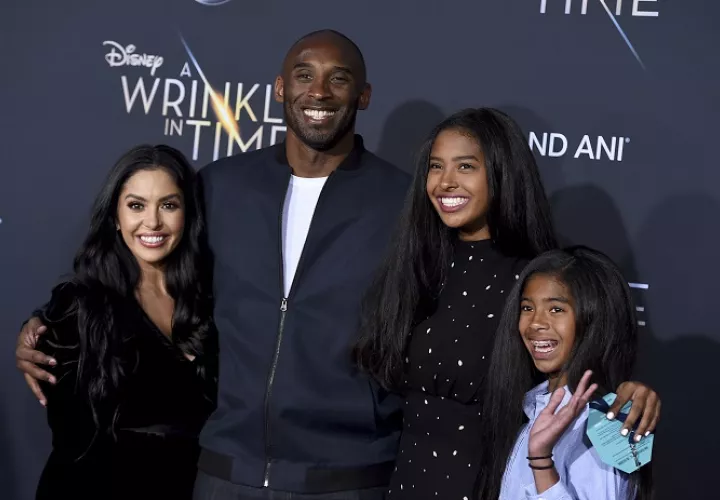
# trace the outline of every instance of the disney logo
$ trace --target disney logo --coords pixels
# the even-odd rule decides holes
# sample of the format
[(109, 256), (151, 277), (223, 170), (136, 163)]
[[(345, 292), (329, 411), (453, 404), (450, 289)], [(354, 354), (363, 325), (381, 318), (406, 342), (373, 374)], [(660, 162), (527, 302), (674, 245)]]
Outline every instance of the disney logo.
[(105, 59), (108, 63), (110, 67), (127, 66), (142, 66), (151, 69), (150, 73), (153, 77), (157, 69), (163, 64), (164, 60), (161, 56), (145, 54), (136, 54), (136, 45), (130, 44), (125, 47), (113, 41), (104, 41), (102, 46), (111, 45), (111, 50), (105, 55)]

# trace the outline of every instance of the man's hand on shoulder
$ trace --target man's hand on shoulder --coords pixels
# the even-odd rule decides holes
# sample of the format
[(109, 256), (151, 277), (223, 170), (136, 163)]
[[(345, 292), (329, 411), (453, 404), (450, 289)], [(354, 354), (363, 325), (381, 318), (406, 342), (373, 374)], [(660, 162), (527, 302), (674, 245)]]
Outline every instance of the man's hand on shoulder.
[(17, 340), (16, 349), (16, 366), (24, 375), (27, 384), (43, 406), (47, 405), (47, 401), (39, 385), (38, 380), (45, 380), (52, 384), (56, 383), (55, 378), (49, 373), (37, 365), (45, 365), (54, 366), (57, 364), (56, 360), (35, 349), (37, 344), (38, 338), (48, 330), (38, 317), (31, 317), (23, 326)]

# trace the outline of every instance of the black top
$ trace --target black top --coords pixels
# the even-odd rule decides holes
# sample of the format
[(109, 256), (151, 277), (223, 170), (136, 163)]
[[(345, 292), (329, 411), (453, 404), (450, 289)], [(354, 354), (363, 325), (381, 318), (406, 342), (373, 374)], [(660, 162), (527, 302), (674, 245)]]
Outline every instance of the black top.
[(478, 470), (477, 450), (480, 443), (480, 423), (482, 392), (495, 334), (506, 298), (525, 262), (504, 256), (494, 249), (491, 241), (465, 242), (458, 240), (445, 285), (439, 297), (435, 312), (415, 328), (411, 336), (406, 360), (404, 426), (396, 469), (390, 488), (389, 499), (471, 499)]
[(288, 298), (283, 296), (282, 211), (292, 172), (282, 144), (222, 159), (200, 170), (206, 198), (208, 235), (215, 260), (214, 273), (215, 320), (220, 338), (220, 366), (218, 408), (201, 432), (201, 469), (243, 485), (304, 493), (316, 493), (387, 485), (393, 468), (401, 426), (401, 398), (383, 392), (355, 367), (351, 353), (357, 337), (361, 299), (389, 246), (410, 180), (408, 175), (365, 149), (361, 137), (356, 135), (354, 150), (325, 181)]
[[(59, 364), (50, 370), (57, 380), (56, 386), (44, 382), (42, 388), (47, 397), (47, 417), (52, 432), (53, 448), (38, 484), (37, 499), (127, 499), (154, 498), (191, 499), (199, 450), (197, 439), (200, 430), (214, 406), (213, 352), (190, 362), (150, 320), (136, 301), (129, 301), (113, 316), (123, 337), (121, 348), (116, 351), (125, 372), (116, 389), (96, 409), (99, 425), (95, 423), (87, 392), (77, 386), (79, 351), (78, 304), (86, 298), (82, 287), (67, 283), (57, 286), (41, 317), (49, 330), (38, 340), (38, 349), (55, 358)], [(207, 368), (203, 377), (199, 372), (200, 366)]]

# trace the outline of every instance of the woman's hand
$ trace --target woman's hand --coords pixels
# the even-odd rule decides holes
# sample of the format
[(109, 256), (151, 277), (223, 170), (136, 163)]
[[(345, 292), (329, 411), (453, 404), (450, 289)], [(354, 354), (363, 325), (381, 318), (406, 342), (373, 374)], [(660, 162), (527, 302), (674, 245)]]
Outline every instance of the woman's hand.
[(615, 418), (623, 407), (628, 401), (632, 401), (632, 405), (620, 432), (625, 436), (633, 428), (639, 417), (643, 417), (642, 418), (636, 431), (635, 440), (639, 442), (642, 437), (654, 432), (660, 417), (661, 402), (657, 393), (651, 388), (639, 382), (629, 381), (621, 384), (616, 391), (617, 396), (613, 404), (607, 414), (607, 418), (611, 420)]

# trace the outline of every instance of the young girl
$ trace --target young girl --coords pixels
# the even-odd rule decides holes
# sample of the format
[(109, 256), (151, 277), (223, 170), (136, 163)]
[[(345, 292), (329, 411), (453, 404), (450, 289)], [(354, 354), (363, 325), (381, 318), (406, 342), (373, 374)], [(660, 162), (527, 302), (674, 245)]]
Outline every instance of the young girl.
[[(432, 131), (419, 156), (412, 187), (391, 249), (367, 295), (362, 312), (361, 337), (355, 353), (358, 366), (384, 388), (403, 395), (403, 427), (396, 464), (388, 492), (388, 500), (471, 499), (480, 469), (480, 453), (487, 445), (482, 442), (482, 405), (494, 338), (507, 296), (528, 260), (557, 247), (550, 210), (533, 154), (519, 125), (503, 112), (488, 108), (462, 110), (446, 118)], [(636, 391), (646, 391), (641, 383), (614, 381), (619, 403)], [(654, 412), (656, 408), (636, 393), (633, 397), (634, 408)], [(632, 426), (636, 415), (625, 422)]]
[(585, 436), (589, 401), (594, 394), (602, 396), (631, 375), (636, 356), (637, 332), (634, 309), (626, 282), (615, 264), (602, 253), (583, 247), (574, 247), (564, 250), (555, 250), (539, 256), (528, 264), (510, 293), (496, 338), (488, 380), (483, 448), (492, 452), (484, 454), (480, 485), (482, 499), (581, 499), (604, 500), (650, 498), (651, 482), (649, 463), (628, 476), (601, 461), (597, 452)]

